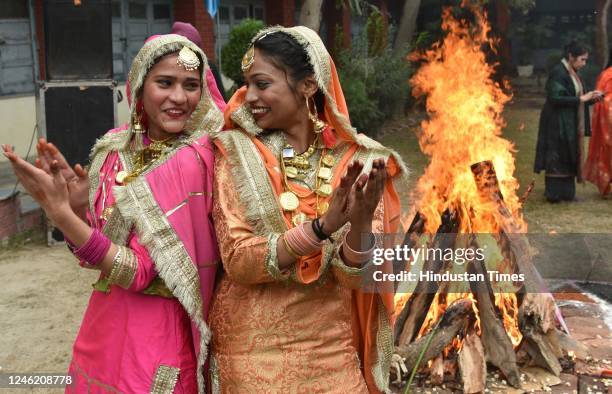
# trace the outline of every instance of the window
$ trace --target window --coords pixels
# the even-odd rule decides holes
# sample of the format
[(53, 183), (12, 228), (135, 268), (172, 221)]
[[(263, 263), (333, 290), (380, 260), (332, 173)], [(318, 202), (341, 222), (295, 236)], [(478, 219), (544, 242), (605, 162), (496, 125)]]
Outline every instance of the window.
[(147, 19), (146, 4), (142, 3), (140, 3), (130, 2), (128, 7), (129, 13), (129, 17), (135, 19)]
[(229, 23), (230, 21), (230, 12), (228, 7), (222, 6), (220, 6), (218, 12), (219, 10), (219, 17), (221, 22), (225, 23)]
[(241, 21), (242, 19), (246, 19), (248, 16), (248, 11), (247, 7), (240, 6), (236, 6), (234, 9), (234, 21), (237, 22)]
[(2, 0), (0, 3), (0, 19), (28, 18), (28, 2), (25, 0)]
[(153, 7), (153, 15), (154, 19), (170, 19), (170, 6), (167, 4), (154, 4)]
[(262, 20), (263, 22), (264, 18), (264, 12), (263, 8), (259, 7), (255, 7), (254, 10), (254, 16), (253, 14), (254, 19)]

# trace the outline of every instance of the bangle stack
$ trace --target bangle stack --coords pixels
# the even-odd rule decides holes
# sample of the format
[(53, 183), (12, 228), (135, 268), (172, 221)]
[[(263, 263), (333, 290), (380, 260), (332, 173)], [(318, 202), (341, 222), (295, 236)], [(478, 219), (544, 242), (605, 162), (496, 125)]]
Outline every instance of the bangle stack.
[(368, 250), (362, 251), (356, 251), (351, 248), (348, 244), (346, 238), (346, 234), (345, 234), (342, 245), (342, 254), (347, 261), (353, 264), (358, 265), (362, 265), (368, 262), (372, 257), (376, 242), (371, 242), (372, 246)]
[(322, 248), (324, 241), (319, 241), (314, 239), (306, 232), (304, 223), (289, 230), (284, 233), (283, 238), (284, 244), (287, 252), (297, 259), (303, 256), (306, 256), (316, 252)]
[(312, 221), (312, 230), (321, 241), (324, 241), (330, 238), (330, 235), (327, 235), (323, 230), (323, 226), (321, 222), (320, 223), (320, 218), (317, 218)]
[(106, 255), (111, 245), (110, 239), (103, 234), (98, 229), (94, 229), (88, 240), (80, 247), (72, 250), (75, 256), (91, 265), (96, 265), (100, 263)]

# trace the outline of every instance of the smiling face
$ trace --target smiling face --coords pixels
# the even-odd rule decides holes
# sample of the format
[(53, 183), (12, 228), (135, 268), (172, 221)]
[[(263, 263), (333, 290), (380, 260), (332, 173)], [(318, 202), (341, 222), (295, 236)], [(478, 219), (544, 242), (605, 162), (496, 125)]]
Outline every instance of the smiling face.
[(195, 109), (201, 97), (202, 87), (198, 70), (187, 71), (177, 64), (177, 53), (165, 56), (152, 67), (145, 78), (142, 90), (142, 99), (144, 110), (147, 116), (149, 136), (156, 140), (163, 139), (183, 131), (186, 123)]
[(303, 123), (308, 117), (304, 99), (305, 89), (302, 83), (297, 83), (295, 89), (291, 89), (290, 82), (285, 72), (274, 65), (259, 49), (255, 49), (255, 59), (253, 64), (245, 73), (245, 81), (247, 88), (246, 101), (250, 108), (257, 125), (263, 129), (288, 129), (298, 123)]
[(568, 62), (572, 68), (576, 71), (578, 71), (586, 65), (588, 58), (588, 53), (586, 53), (575, 57), (569, 53), (568, 58), (569, 56)]

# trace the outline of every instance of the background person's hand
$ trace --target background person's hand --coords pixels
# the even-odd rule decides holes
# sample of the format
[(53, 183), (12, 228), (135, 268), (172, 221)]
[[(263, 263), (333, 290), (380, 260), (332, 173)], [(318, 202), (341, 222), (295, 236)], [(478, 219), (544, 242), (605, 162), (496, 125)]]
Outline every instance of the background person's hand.
[(594, 100), (596, 101), (601, 99), (605, 96), (604, 95), (601, 91), (595, 90), (586, 93), (580, 96), (580, 101), (582, 102), (586, 102)]

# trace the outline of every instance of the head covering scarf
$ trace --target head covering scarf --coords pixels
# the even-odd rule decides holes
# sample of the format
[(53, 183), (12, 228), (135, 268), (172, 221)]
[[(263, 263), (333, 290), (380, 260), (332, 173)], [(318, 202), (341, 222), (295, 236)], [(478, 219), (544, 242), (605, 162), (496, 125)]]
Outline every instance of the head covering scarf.
[[(138, 97), (142, 89), (147, 75), (151, 68), (159, 58), (167, 54), (180, 51), (183, 47), (187, 47), (196, 53), (202, 62), (201, 67), (203, 76), (210, 72), (206, 56), (198, 46), (184, 36), (173, 34), (151, 36), (145, 43), (134, 59), (128, 77), (128, 82), (126, 86), (130, 107), (129, 137), (127, 143), (131, 143), (133, 148), (140, 149), (143, 145), (142, 134), (134, 133), (134, 119), (137, 112), (142, 110)], [(209, 78), (205, 78), (205, 84), (202, 88), (201, 98), (185, 127), (184, 132), (190, 135), (200, 130), (216, 130), (220, 126), (219, 115), (219, 106), (214, 100), (208, 87), (211, 82)]]
[[(359, 133), (351, 126), (347, 106), (334, 63), (318, 34), (305, 26), (288, 27), (276, 26), (261, 30), (253, 39), (252, 43), (267, 35), (282, 32), (287, 34), (297, 41), (304, 49), (312, 66), (318, 87), (325, 97), (325, 106), (318, 116), (331, 126), (333, 144), (348, 143), (350, 147), (338, 166), (342, 172), (353, 159), (353, 154), (361, 150), (365, 150), (377, 153), (382, 157), (389, 157), (387, 164), (388, 177), (383, 198), (385, 210), (384, 231), (388, 234), (395, 233), (399, 228), (400, 202), (393, 184), (398, 181), (405, 181), (408, 173), (399, 155), (364, 135)], [(379, 294), (357, 290), (352, 291), (353, 333), (354, 343), (362, 360), (364, 377), (371, 393), (387, 391), (391, 355), (393, 350), (392, 333), (386, 326), (394, 319), (393, 289), (382, 289)], [(247, 87), (242, 87), (231, 97), (225, 112), (225, 129), (241, 128), (253, 137), (263, 131), (256, 123), (246, 102)], [(321, 253), (310, 261), (297, 269), (297, 276), (305, 283), (311, 283), (319, 278), (321, 263)], [(254, 140), (267, 166), (273, 167), (276, 160), (256, 138)], [(267, 171), (276, 190), (282, 187), (279, 173), (269, 167)], [(300, 203), (300, 210), (309, 215), (314, 215), (314, 210)], [(380, 268), (386, 272), (393, 272), (389, 262)]]

